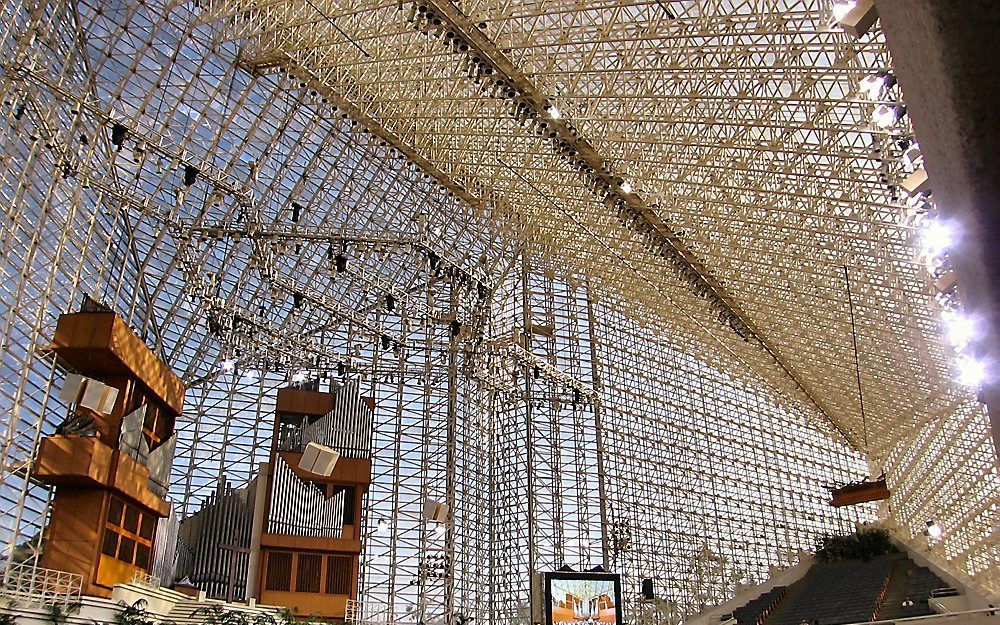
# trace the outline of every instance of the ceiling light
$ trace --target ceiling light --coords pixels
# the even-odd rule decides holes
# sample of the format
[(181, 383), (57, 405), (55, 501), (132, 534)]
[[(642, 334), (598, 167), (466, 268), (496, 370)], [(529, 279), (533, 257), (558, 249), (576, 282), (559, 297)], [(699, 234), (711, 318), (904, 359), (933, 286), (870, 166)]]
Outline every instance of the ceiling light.
[(925, 252), (929, 256), (938, 256), (954, 246), (958, 238), (957, 228), (946, 222), (939, 219), (930, 222), (923, 230), (921, 236), (921, 243)]
[(629, 181), (625, 180), (620, 185), (620, 189), (625, 193), (631, 193), (633, 189), (631, 184)]
[(872, 114), (871, 121), (879, 128), (885, 129), (894, 125), (900, 116), (900, 110), (897, 106), (893, 106), (882, 104), (877, 107)]
[(839, 22), (845, 18), (850, 11), (856, 7), (856, 1), (852, 0), (848, 0), (842, 1), (835, 2), (832, 8), (832, 12), (835, 19)]
[(880, 76), (876, 73), (871, 75), (867, 76), (860, 81), (859, 90), (868, 97), (868, 99), (874, 100), (877, 99), (884, 84), (884, 77)]
[(378, 522), (377, 527), (377, 531), (379, 535), (386, 535), (389, 530), (389, 523), (387, 519), (381, 518)]
[(221, 368), (223, 372), (231, 372), (235, 366), (235, 362), (231, 359), (224, 359), (221, 364)]
[(254, 381), (258, 379), (259, 375), (257, 371), (252, 369), (248, 369), (243, 373), (245, 378), (250, 381)]
[(960, 349), (964, 347), (976, 336), (977, 332), (976, 322), (971, 316), (965, 315), (955, 311), (946, 311), (941, 315), (945, 326), (946, 337), (949, 343), (954, 347)]
[(956, 363), (958, 370), (958, 374), (957, 381), (964, 386), (971, 388), (977, 388), (986, 380), (987, 374), (987, 368), (985, 362), (970, 356), (960, 356)]
[(296, 383), (300, 383), (304, 381), (305, 379), (305, 375), (300, 371), (297, 372), (292, 375), (292, 382)]
[(927, 526), (925, 531), (928, 536), (934, 540), (938, 540), (942, 537), (943, 533), (942, 529), (936, 522), (932, 521), (927, 521)]
[(547, 107), (547, 111), (552, 119), (560, 119), (561, 113), (558, 108), (554, 105)]

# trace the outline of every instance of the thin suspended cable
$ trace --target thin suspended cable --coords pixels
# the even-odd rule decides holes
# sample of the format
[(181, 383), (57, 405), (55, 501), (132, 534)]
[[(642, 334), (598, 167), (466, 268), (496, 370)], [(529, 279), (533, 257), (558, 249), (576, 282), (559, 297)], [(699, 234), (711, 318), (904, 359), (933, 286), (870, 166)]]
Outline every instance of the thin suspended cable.
[(843, 265), (849, 306), (854, 356), (861, 417), (863, 430), (863, 439), (866, 455), (868, 452), (868, 436), (866, 422), (866, 416), (863, 396), (858, 347), (854, 307), (848, 269), (847, 265)]

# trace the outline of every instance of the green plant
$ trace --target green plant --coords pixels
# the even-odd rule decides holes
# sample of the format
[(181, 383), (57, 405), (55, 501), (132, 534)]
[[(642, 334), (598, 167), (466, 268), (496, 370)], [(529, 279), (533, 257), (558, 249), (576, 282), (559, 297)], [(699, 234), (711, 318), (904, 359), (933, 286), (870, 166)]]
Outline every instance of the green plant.
[(876, 557), (897, 551), (891, 540), (887, 530), (880, 528), (866, 528), (849, 535), (825, 535), (817, 543), (816, 556), (820, 561), (849, 560), (860, 560), (867, 561), (874, 557)]
[(71, 614), (77, 612), (82, 603), (79, 602), (70, 602), (65, 604), (57, 603), (45, 604), (44, 609), (48, 616), (50, 621), (55, 625), (63, 625)]
[(223, 606), (216, 604), (200, 607), (191, 613), (191, 618), (202, 617), (204, 625), (274, 625), (274, 619), (268, 615), (264, 615), (268, 620), (259, 620), (257, 616), (252, 617), (244, 612), (236, 610), (227, 610)]
[(272, 617), (279, 625), (293, 625), (297, 620), (291, 610), (286, 607), (282, 607), (277, 612), (276, 618)]
[(140, 598), (130, 605), (121, 600), (119, 604), (123, 607), (115, 617), (115, 621), (117, 625), (156, 625), (157, 621), (146, 609), (147, 601)]

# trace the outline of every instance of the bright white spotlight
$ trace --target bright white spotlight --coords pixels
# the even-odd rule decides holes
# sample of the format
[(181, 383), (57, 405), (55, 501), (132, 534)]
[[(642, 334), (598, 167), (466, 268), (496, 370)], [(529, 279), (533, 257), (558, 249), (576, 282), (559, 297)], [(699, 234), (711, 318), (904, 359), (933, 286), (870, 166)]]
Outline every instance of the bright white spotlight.
[(244, 372), (244, 376), (247, 380), (252, 381), (259, 379), (259, 375), (257, 371), (252, 369), (249, 369)]
[(884, 84), (884, 78), (876, 74), (868, 75), (860, 81), (859, 89), (869, 100), (877, 100)]
[(976, 336), (977, 330), (977, 325), (974, 319), (970, 316), (953, 311), (945, 311), (942, 315), (942, 319), (945, 325), (945, 331), (948, 342), (955, 348), (960, 349), (966, 346)]
[(434, 532), (439, 535), (443, 534), (446, 532), (446, 528), (444, 523), (437, 523), (434, 528)]
[(840, 0), (842, 1), (835, 2), (832, 8), (833, 15), (837, 22), (839, 22), (844, 19), (851, 10), (855, 8), (857, 2), (853, 0)]
[(386, 519), (382, 518), (383, 519), (379, 519), (377, 526), (377, 531), (379, 535), (387, 535), (389, 530), (389, 524)]
[(879, 128), (884, 129), (889, 128), (895, 124), (898, 118), (897, 113), (897, 109), (893, 106), (884, 104), (880, 105), (873, 111), (871, 119), (874, 124)]
[(559, 109), (554, 105), (547, 108), (549, 114), (552, 119), (560, 119), (561, 113)]
[(625, 193), (631, 193), (633, 189), (632, 186), (629, 181), (625, 180), (620, 186), (621, 190)]
[(929, 537), (935, 540), (939, 540), (943, 536), (943, 531), (941, 527), (936, 523), (932, 521), (928, 521), (927, 524), (926, 532)]
[(226, 358), (221, 363), (221, 367), (222, 371), (227, 373), (232, 371), (235, 366), (235, 362), (231, 359)]
[(303, 382), (305, 380), (305, 376), (301, 371), (297, 371), (292, 377), (292, 382), (299, 383)]
[(960, 356), (956, 363), (958, 371), (958, 375), (957, 379), (960, 384), (969, 388), (977, 388), (986, 380), (987, 374), (987, 370), (986, 363), (971, 356)]
[(952, 248), (957, 241), (958, 237), (957, 229), (950, 223), (938, 219), (930, 222), (923, 230), (921, 236), (921, 240), (924, 251), (929, 256), (938, 256)]

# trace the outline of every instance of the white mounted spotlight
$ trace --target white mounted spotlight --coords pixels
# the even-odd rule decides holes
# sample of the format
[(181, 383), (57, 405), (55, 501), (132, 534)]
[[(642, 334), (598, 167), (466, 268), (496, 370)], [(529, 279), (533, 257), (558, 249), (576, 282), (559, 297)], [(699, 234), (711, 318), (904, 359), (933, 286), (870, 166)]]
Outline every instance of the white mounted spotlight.
[(940, 525), (933, 521), (928, 520), (926, 524), (925, 534), (930, 538), (934, 540), (940, 540), (943, 534), (943, 531)]

